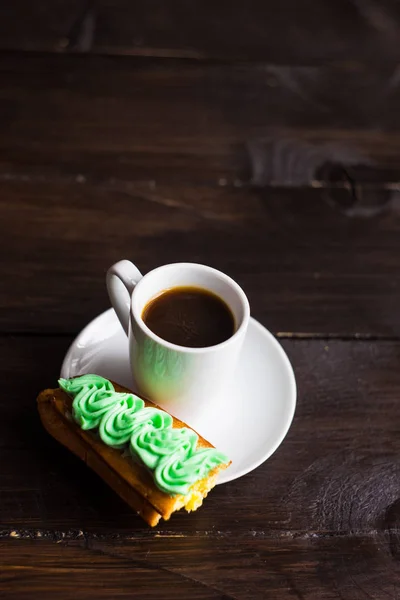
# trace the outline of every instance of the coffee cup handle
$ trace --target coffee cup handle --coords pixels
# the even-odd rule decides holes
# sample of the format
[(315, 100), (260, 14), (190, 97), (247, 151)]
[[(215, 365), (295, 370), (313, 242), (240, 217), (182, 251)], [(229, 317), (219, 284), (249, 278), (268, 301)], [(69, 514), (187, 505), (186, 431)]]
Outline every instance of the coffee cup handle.
[(108, 293), (111, 303), (127, 336), (129, 329), (130, 307), (131, 295), (136, 285), (143, 276), (134, 264), (127, 260), (121, 260), (113, 265), (107, 272), (106, 281)]

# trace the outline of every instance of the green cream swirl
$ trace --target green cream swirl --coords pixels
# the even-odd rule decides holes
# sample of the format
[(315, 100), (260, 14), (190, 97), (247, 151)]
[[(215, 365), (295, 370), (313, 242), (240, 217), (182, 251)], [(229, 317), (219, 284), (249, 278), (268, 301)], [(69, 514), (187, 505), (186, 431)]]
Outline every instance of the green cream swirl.
[(99, 427), (99, 435), (103, 442), (108, 445), (115, 448), (122, 448), (129, 442), (131, 435), (135, 427), (135, 421), (136, 413), (144, 407), (144, 401), (128, 393), (127, 398), (115, 403), (115, 408), (110, 409), (106, 412), (101, 420)]
[(73, 400), (73, 417), (82, 429), (97, 429), (100, 437), (104, 443), (113, 448), (124, 449), (128, 446), (132, 457), (145, 465), (152, 472), (157, 488), (172, 496), (179, 494), (186, 495), (193, 484), (206, 476), (214, 467), (230, 461), (225, 455), (214, 448), (203, 448), (196, 450), (198, 435), (190, 428), (173, 428), (173, 419), (168, 413), (157, 408), (145, 407), (144, 401), (133, 394), (116, 392), (110, 381), (97, 375), (90, 374), (72, 379), (59, 379), (59, 385)]
[(101, 419), (108, 410), (116, 404), (117, 400), (116, 393), (111, 382), (101, 377), (93, 375), (85, 375), (79, 378), (66, 380), (60, 378), (59, 383), (60, 387), (74, 399), (73, 404), (73, 417), (82, 429), (86, 430), (95, 428), (99, 426)]
[(185, 457), (192, 453), (196, 446), (198, 437), (196, 433), (186, 428), (177, 429), (171, 428), (161, 430), (155, 430), (148, 425), (137, 430), (132, 436), (130, 442), (130, 446), (131, 454), (137, 454), (149, 469), (154, 470), (164, 457), (179, 454)]
[(214, 449), (205, 448), (186, 455), (177, 452), (166, 456), (159, 461), (155, 469), (155, 477), (159, 484), (160, 489), (175, 494), (181, 494), (185, 495), (192, 484), (196, 481), (203, 479), (214, 468), (222, 463), (227, 462), (227, 457), (222, 453)]

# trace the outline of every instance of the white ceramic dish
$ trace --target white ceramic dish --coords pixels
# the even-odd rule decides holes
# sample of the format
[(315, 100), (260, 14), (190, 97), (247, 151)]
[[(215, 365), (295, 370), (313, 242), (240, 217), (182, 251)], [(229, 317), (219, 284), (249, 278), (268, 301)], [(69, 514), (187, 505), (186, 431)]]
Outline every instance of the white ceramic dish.
[[(235, 375), (222, 400), (213, 410), (189, 420), (188, 424), (231, 458), (233, 464), (221, 474), (218, 483), (224, 483), (242, 476), (256, 468), (275, 452), (285, 437), (293, 418), (296, 402), (296, 386), (294, 374), (288, 358), (281, 346), (271, 333), (251, 317)], [(111, 379), (135, 391), (135, 384), (130, 373), (128, 340), (115, 314), (114, 309), (110, 309), (91, 321), (80, 333), (69, 348), (62, 365), (61, 376), (67, 378), (85, 373), (95, 373)]]

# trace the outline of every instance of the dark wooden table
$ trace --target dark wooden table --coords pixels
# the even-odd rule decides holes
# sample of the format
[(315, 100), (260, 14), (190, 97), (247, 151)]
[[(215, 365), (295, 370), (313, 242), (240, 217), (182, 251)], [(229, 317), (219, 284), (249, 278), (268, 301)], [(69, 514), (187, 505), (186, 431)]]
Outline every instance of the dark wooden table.
[[(0, 6), (0, 307), (0, 598), (115, 598), (379, 600), (400, 598), (400, 169), (399, 10), (395, 2), (302, 2), (284, 0), (268, 11), (262, 1), (233, 3), (162, 1), (30, 2), (20, 0)], [(248, 293), (253, 315), (277, 336), (292, 361), (299, 387), (295, 420), (284, 443), (268, 461), (247, 476), (215, 489), (202, 509), (192, 515), (178, 514), (155, 530), (147, 528), (102, 481), (43, 431), (34, 404), (39, 389), (55, 385), (67, 346), (86, 323), (109, 306), (103, 278), (108, 267), (119, 258), (132, 258), (144, 272), (162, 263), (182, 260), (204, 262), (233, 275)]]

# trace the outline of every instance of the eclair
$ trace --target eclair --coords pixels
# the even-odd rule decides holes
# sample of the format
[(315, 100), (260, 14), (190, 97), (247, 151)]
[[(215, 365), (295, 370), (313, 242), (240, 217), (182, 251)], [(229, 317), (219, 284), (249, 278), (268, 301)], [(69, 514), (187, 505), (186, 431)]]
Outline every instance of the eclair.
[(52, 436), (80, 458), (93, 470), (134, 510), (151, 526), (157, 525), (161, 518), (168, 520), (173, 513), (183, 508), (189, 512), (197, 510), (210, 490), (215, 486), (218, 473), (229, 466), (231, 460), (187, 425), (150, 401), (111, 381), (95, 374), (87, 374), (76, 378), (59, 380), (59, 388), (43, 390), (37, 398), (38, 408), (43, 425)]

